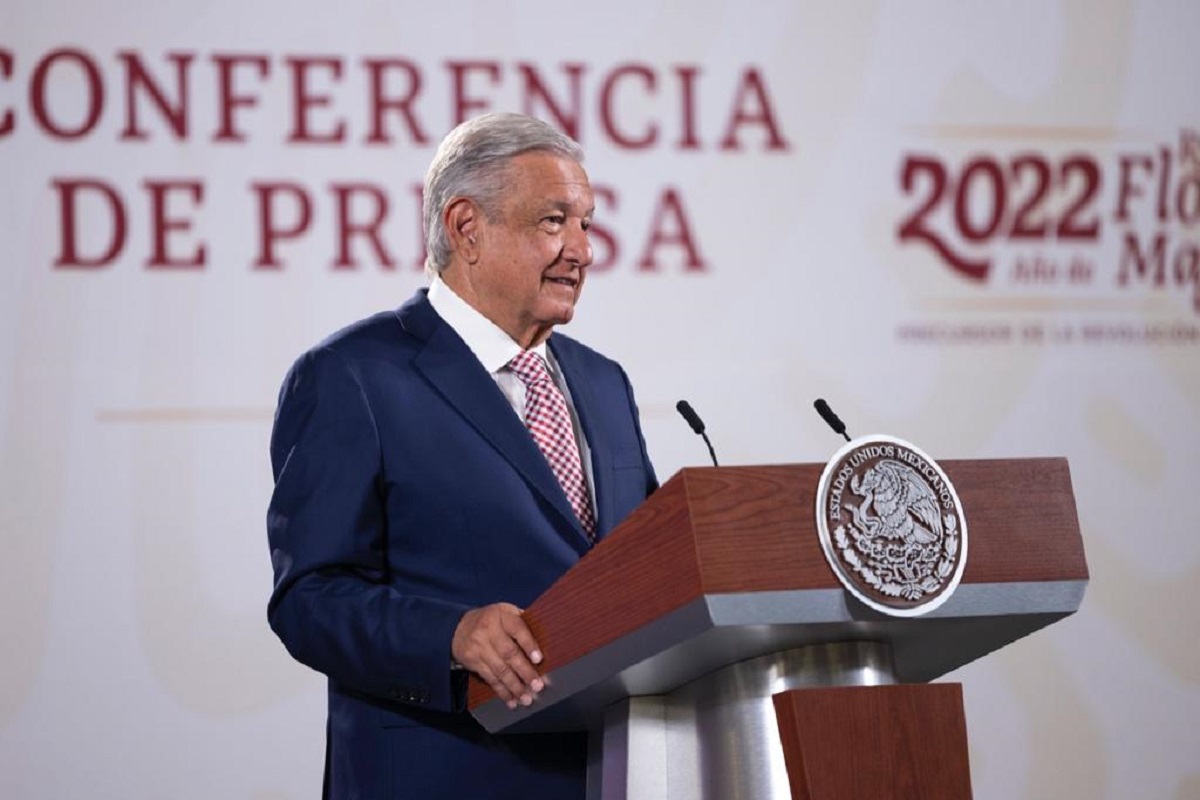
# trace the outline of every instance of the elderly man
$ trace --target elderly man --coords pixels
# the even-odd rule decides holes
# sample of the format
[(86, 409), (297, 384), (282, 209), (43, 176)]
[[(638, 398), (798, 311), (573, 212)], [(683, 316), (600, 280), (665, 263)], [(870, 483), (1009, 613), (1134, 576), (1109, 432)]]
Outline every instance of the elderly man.
[(583, 798), (586, 766), (586, 734), (490, 736), (464, 710), (467, 673), (478, 674), (513, 708), (539, 702), (541, 653), (520, 612), (656, 488), (628, 378), (619, 365), (552, 329), (571, 320), (593, 257), (587, 236), (594, 202), (578, 144), (539, 121), (514, 114), (492, 114), (462, 123), (441, 143), (426, 178), (424, 212), (432, 283), (397, 310), (380, 313), (338, 332), (302, 356), (284, 380), (271, 443), (275, 487), (267, 519), (275, 581), (268, 619), (293, 656), (329, 677), (325, 798), (354, 798)]

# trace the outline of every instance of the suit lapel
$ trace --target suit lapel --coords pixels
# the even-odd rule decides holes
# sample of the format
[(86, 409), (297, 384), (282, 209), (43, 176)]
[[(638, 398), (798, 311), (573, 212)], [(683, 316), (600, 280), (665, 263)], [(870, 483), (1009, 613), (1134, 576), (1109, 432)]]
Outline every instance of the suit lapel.
[(609, 484), (610, 470), (608, 466), (610, 460), (604, 437), (598, 436), (594, 429), (598, 399), (595, 394), (593, 382), (588, 379), (577, 359), (573, 358), (571, 349), (558, 346), (559, 339), (552, 335), (548, 344), (567, 384), (577, 416), (591, 452), (593, 491), (597, 513), (596, 526), (597, 541), (612, 527), (613, 510), (609, 502), (612, 497)]
[(547, 461), (495, 382), (452, 328), (440, 319), (422, 292), (403, 306), (396, 314), (406, 330), (425, 341), (425, 346), (414, 360), (414, 365), (445, 400), (495, 449), (503, 456), (522, 477), (557, 513), (559, 530), (569, 527), (571, 532), (563, 534), (580, 553), (587, 550), (586, 536)]

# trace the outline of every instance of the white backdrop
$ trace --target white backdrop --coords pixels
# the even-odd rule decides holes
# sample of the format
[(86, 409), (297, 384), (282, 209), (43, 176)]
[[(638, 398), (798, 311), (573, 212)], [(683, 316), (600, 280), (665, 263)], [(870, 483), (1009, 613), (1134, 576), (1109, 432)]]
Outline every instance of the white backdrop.
[(324, 701), (322, 679), (291, 661), (265, 625), (270, 576), (263, 520), (271, 485), (266, 449), (276, 389), (295, 355), (338, 326), (401, 302), (423, 282), (415, 189), (438, 139), (466, 112), (526, 109), (571, 129), (584, 145), (599, 197), (596, 265), (570, 333), (625, 363), (639, 395), (650, 452), (663, 479), (707, 454), (671, 407), (686, 396), (706, 420), (723, 464), (826, 460), (839, 443), (810, 409), (815, 396), (827, 397), (855, 434), (890, 432), (941, 458), (1066, 455), (1070, 460), (1092, 579), (1081, 613), (950, 676), (965, 686), (976, 798), (1200, 798), (1200, 628), (1194, 591), (1200, 571), (1196, 486), (1200, 481), (1200, 4), (1192, 2), (728, 3), (616, 2), (581, 8), (525, 3), (158, 3), (9, 0), (0, 9), (0, 536), (0, 796), (7, 798), (310, 798), (320, 794)]

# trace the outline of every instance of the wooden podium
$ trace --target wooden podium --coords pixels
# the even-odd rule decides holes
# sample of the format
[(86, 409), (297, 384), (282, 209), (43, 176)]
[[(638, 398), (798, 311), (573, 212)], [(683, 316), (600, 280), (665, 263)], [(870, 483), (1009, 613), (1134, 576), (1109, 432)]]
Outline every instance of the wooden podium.
[(475, 717), (491, 732), (590, 730), (589, 800), (780, 798), (804, 800), (971, 797), (960, 685), (926, 683), (1078, 610), (1088, 578), (1067, 461), (1054, 458), (938, 462), (958, 490), (968, 525), (969, 555), (960, 586), (947, 602), (923, 617), (896, 618), (870, 609), (843, 588), (825, 560), (815, 527), (815, 496), (823, 464), (683, 469), (528, 608), (526, 617), (545, 654), (546, 689), (534, 706), (511, 711), (480, 681), (473, 678), (468, 702)]

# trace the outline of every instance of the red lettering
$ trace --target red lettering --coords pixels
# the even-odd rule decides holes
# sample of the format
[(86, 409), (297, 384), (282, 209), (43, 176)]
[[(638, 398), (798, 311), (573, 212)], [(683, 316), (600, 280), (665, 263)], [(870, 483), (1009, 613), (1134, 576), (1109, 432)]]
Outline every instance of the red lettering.
[[(418, 145), (431, 143), (419, 101), (427, 88), (425, 66), (409, 58), (386, 56), (347, 60), (343, 56), (254, 52), (143, 51), (132, 47), (116, 51), (111, 65), (81, 49), (60, 48), (41, 55), (28, 70), (19, 70), (15, 51), (0, 47), (0, 140), (15, 131), (26, 100), (37, 132), (59, 139), (78, 139), (97, 132), (104, 116), (107, 78), (120, 82), (118, 102), (125, 104), (114, 124), (117, 140), (146, 142), (158, 135), (180, 143), (198, 133), (213, 143), (245, 143), (253, 137), (278, 136), (290, 144), (342, 145), (353, 139), (368, 145), (388, 145), (400, 140)], [(506, 103), (529, 115), (541, 117), (579, 142), (594, 132), (622, 150), (643, 150), (666, 145), (682, 151), (700, 151), (715, 142), (721, 150), (790, 150), (762, 68), (737, 66), (724, 125), (710, 141), (701, 113), (703, 68), (696, 64), (619, 63), (600, 71), (579, 60), (554, 63), (531, 58), (513, 62), (479, 59), (446, 60), (436, 64), (438, 87), (450, 93), (447, 114), (453, 125)], [(208, 78), (212, 82), (213, 108), (208, 108)], [(196, 80), (202, 80), (204, 97), (196, 97)], [(117, 74), (106, 77), (103, 66), (115, 66)], [(356, 96), (361, 76), (365, 105)], [(20, 101), (3, 90), (27, 93)], [(282, 118), (282, 129), (276, 135), (271, 126)], [(1147, 198), (1151, 192), (1148, 178), (1142, 178)], [(1159, 193), (1159, 204), (1176, 199)], [(273, 100), (269, 115), (265, 106), (267, 96)]]
[[(308, 228), (312, 220), (312, 204), (307, 192), (301, 185), (289, 182), (277, 182), (275, 183), (255, 183), (250, 186), (257, 196), (260, 237), (260, 250), (254, 265), (254, 269), (280, 269), (282, 265), (276, 255), (275, 246), (278, 241), (294, 239), (304, 233)], [(275, 197), (291, 195), (295, 207), (294, 222), (290, 225), (284, 225), (276, 220)]]
[(600, 97), (600, 110), (601, 122), (609, 138), (618, 146), (628, 149), (642, 149), (652, 146), (658, 139), (658, 125), (649, 122), (641, 136), (628, 135), (618, 130), (614, 122), (614, 99), (617, 83), (627, 76), (639, 77), (651, 96), (656, 92), (656, 75), (650, 68), (643, 65), (627, 64), (619, 67), (610, 72), (602, 85)]
[[(351, 239), (355, 236), (363, 236), (371, 246), (378, 261), (385, 270), (395, 270), (395, 262), (384, 246), (381, 237), (380, 228), (388, 214), (388, 195), (377, 186), (368, 184), (330, 184), (336, 199), (338, 227), (338, 254), (333, 264), (334, 269), (355, 269), (359, 264), (351, 255)], [(351, 219), (351, 207), (355, 195), (363, 196), (371, 205), (372, 211), (367, 222), (356, 222)]]
[(1200, 314), (1200, 245), (1192, 242), (1182, 242), (1176, 252), (1173, 261), (1173, 271), (1176, 284), (1184, 289), (1189, 282), (1193, 291), (1193, 309)]
[(466, 86), (468, 72), (483, 72), (493, 86), (500, 81), (500, 66), (495, 62), (472, 61), (460, 62), (451, 61), (446, 63), (453, 76), (454, 125), (458, 125), (478, 112), (489, 108), (488, 101), (468, 96)]
[[(54, 268), (96, 268), (109, 266), (124, 249), (127, 231), (125, 207), (118, 193), (111, 185), (99, 180), (84, 179), (74, 180), (52, 180), (52, 187), (58, 192), (60, 212), (61, 250), (54, 263)], [(106, 204), (111, 224), (107, 248), (102, 248), (99, 255), (89, 257), (81, 255), (78, 244), (77, 207), (81, 192), (94, 192), (102, 207)], [(93, 224), (98, 218), (95, 207), (86, 217)]]
[[(601, 272), (607, 271), (615, 265), (620, 253), (618, 241), (614, 234), (601, 223), (594, 220), (588, 230), (589, 240), (593, 246), (593, 261), (588, 271)], [(616, 212), (617, 208), (617, 196), (615, 190), (607, 186), (593, 185), (593, 192), (598, 207), (602, 206), (608, 211)], [(596, 248), (597, 244), (601, 244), (601, 248)]]
[[(426, 144), (429, 138), (420, 127), (410, 106), (420, 91), (422, 82), (420, 70), (412, 62), (402, 59), (363, 59), (368, 72), (370, 91), (371, 127), (365, 142), (369, 144), (389, 144), (394, 140), (384, 129), (384, 111), (398, 111), (407, 125), (409, 134), (415, 144)], [(408, 78), (408, 91), (402, 97), (390, 97), (385, 95), (384, 84), (386, 71), (399, 68)]]
[(1170, 149), (1166, 147), (1159, 147), (1159, 154), (1158, 188), (1157, 219), (1165, 222), (1168, 218), (1168, 189), (1170, 182), (1171, 166), (1172, 162)]
[(1050, 163), (1042, 156), (1036, 153), (1026, 153), (1012, 159), (1010, 166), (1014, 188), (1014, 196), (1019, 196), (1021, 188), (1021, 174), (1027, 173), (1032, 175), (1033, 183), (1032, 190), (1028, 196), (1015, 201), (1016, 205), (1009, 234), (1010, 238), (1016, 240), (1037, 240), (1045, 238), (1049, 229), (1048, 220), (1039, 213), (1048, 191), (1052, 171)]
[[(729, 124), (720, 144), (722, 150), (741, 150), (737, 137), (737, 129), (747, 124), (759, 124), (766, 127), (768, 136), (766, 150), (787, 150), (789, 145), (780, 134), (763, 80), (756, 68), (747, 68), (743, 73), (741, 82), (738, 88)], [(753, 100), (755, 108), (751, 109), (746, 108), (747, 99)]]
[(682, 135), (676, 146), (682, 150), (696, 150), (701, 147), (695, 131), (695, 121), (694, 82), (699, 71), (699, 67), (689, 66), (685, 67), (681, 66), (676, 68), (676, 72), (680, 79), (681, 89)]
[(1185, 226), (1189, 226), (1200, 220), (1200, 173), (1183, 177), (1178, 184), (1175, 199), (1175, 210), (1177, 218)]
[(289, 57), (284, 60), (292, 71), (293, 91), (293, 130), (286, 140), (290, 143), (339, 143), (345, 140), (345, 120), (338, 120), (333, 130), (314, 134), (309, 127), (309, 111), (314, 108), (324, 108), (330, 106), (332, 98), (327, 94), (311, 94), (309, 86), (309, 70), (313, 67), (322, 67), (330, 70), (334, 82), (340, 81), (342, 72), (341, 59), (329, 57)]
[(899, 241), (917, 240), (929, 244), (953, 270), (970, 280), (981, 281), (986, 279), (991, 268), (991, 260), (973, 260), (953, 250), (931, 224), (933, 215), (943, 199), (952, 194), (952, 183), (945, 165), (938, 157), (908, 155), (903, 164), (901, 174), (901, 188), (907, 194), (916, 193), (919, 177), (924, 176), (928, 178), (929, 193), (921, 205), (912, 212), (900, 225), (897, 232)]
[[(77, 49), (57, 49), (44, 56), (35, 67), (30, 86), (31, 109), (35, 120), (40, 127), (55, 138), (74, 139), (85, 136), (91, 132), (100, 119), (104, 101), (104, 89), (100, 70), (87, 54)], [(52, 68), (61, 61), (75, 62), (81, 69), (86, 83), (83, 103), (85, 110), (83, 121), (73, 128), (67, 127), (51, 118), (47, 102), (47, 82)]]
[(168, 234), (174, 232), (185, 233), (192, 229), (191, 219), (168, 216), (168, 193), (183, 191), (196, 207), (203, 202), (204, 186), (200, 181), (160, 181), (146, 180), (142, 186), (150, 192), (151, 210), (152, 249), (145, 267), (153, 269), (203, 269), (206, 258), (206, 247), (201, 243), (195, 247), (189, 257), (173, 257), (168, 254)]
[[(659, 266), (655, 259), (655, 252), (661, 245), (681, 245), (685, 251), (684, 267), (689, 272), (704, 271), (708, 266), (700, 255), (690, 228), (687, 216), (678, 193), (674, 188), (666, 188), (661, 195), (658, 205), (655, 210), (649, 239), (637, 264), (639, 271), (655, 271)], [(674, 231), (669, 231), (667, 226), (673, 222)]]
[(262, 55), (230, 54), (214, 54), (212, 59), (218, 70), (218, 102), (220, 125), (212, 141), (244, 142), (247, 136), (235, 127), (235, 113), (238, 108), (258, 106), (258, 96), (237, 93), (234, 83), (234, 69), (244, 65), (254, 67), (260, 79), (266, 79), (270, 66), (268, 58)]
[(536, 65), (527, 63), (518, 63), (517, 67), (524, 80), (523, 113), (529, 116), (537, 116), (534, 109), (535, 99), (540, 101), (561, 130), (568, 136), (578, 141), (579, 137), (579, 119), (581, 104), (581, 77), (585, 66), (578, 63), (563, 64), (563, 70), (567, 73), (570, 98), (570, 108), (566, 112), (552, 96), (538, 73)]
[(1124, 237), (1124, 246), (1119, 264), (1118, 285), (1123, 286), (1127, 285), (1134, 279), (1149, 279), (1153, 286), (1164, 286), (1166, 277), (1166, 237), (1161, 231), (1153, 237), (1152, 249), (1146, 253), (1141, 250), (1138, 236), (1133, 232), (1127, 232)]
[(1143, 192), (1140, 186), (1133, 184), (1131, 180), (1131, 172), (1135, 166), (1150, 172), (1153, 168), (1152, 158), (1144, 155), (1134, 156), (1119, 156), (1119, 184), (1117, 206), (1115, 217), (1116, 221), (1126, 221), (1129, 217), (1128, 203), (1131, 198), (1142, 196)]
[(126, 101), (126, 125), (119, 138), (126, 140), (146, 140), (149, 134), (139, 127), (137, 116), (137, 91), (139, 87), (148, 95), (161, 117), (165, 120), (177, 139), (185, 139), (188, 132), (187, 116), (188, 108), (188, 72), (194, 53), (169, 52), (167, 58), (175, 64), (175, 102), (173, 107), (168, 101), (161, 86), (149, 75), (139, 55), (133, 51), (120, 51), (117, 56), (125, 63), (126, 73), (125, 91)]
[[(980, 156), (968, 161), (962, 171), (954, 201), (954, 213), (955, 225), (960, 235), (969, 242), (985, 242), (992, 238), (998, 229), (1004, 216), (1007, 205), (1006, 181), (999, 165), (992, 157)], [(974, 220), (969, 213), (968, 202), (972, 196), (982, 197), (988, 208), (981, 221)], [(977, 184), (976, 175), (983, 180), (983, 189), (978, 192), (972, 191), (972, 185)]]
[(1061, 166), (1061, 184), (1065, 188), (1071, 185), (1070, 181), (1071, 175), (1078, 175), (1080, 179), (1078, 195), (1067, 200), (1055, 232), (1059, 240), (1095, 240), (1099, 238), (1100, 230), (1100, 219), (1096, 214), (1088, 218), (1084, 216), (1089, 210), (1101, 186), (1101, 168), (1091, 156), (1079, 155), (1065, 159)]
[[(11, 51), (4, 49), (0, 49), (0, 77), (6, 80), (12, 77), (14, 62)], [(0, 117), (0, 137), (4, 137), (10, 133), (15, 129), (15, 113), (11, 108), (7, 108)]]

